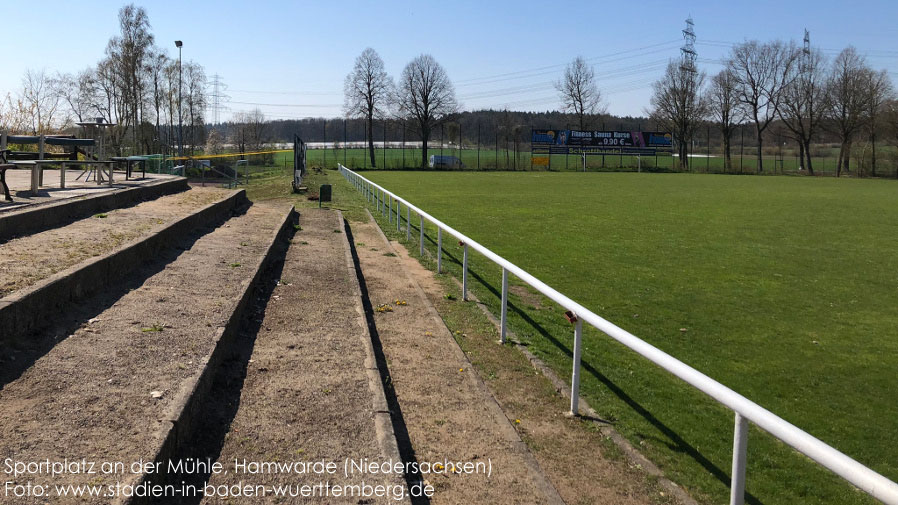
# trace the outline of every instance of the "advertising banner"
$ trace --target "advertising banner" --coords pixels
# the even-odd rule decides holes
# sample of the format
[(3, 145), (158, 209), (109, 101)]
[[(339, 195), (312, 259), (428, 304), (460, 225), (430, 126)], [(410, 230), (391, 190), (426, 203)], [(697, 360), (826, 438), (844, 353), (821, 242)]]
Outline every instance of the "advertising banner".
[(533, 129), (531, 139), (532, 149), (536, 152), (542, 152), (549, 151), (554, 154), (576, 153), (601, 154), (609, 151), (626, 153), (632, 151), (639, 153), (670, 150), (672, 145), (672, 136), (669, 132), (611, 131), (557, 130), (549, 129)]

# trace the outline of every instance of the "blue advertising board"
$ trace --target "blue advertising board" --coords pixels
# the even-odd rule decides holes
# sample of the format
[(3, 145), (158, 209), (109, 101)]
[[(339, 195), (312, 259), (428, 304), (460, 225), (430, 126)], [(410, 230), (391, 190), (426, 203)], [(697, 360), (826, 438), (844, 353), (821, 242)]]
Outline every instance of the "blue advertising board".
[(670, 132), (614, 131), (534, 129), (531, 136), (531, 148), (534, 153), (569, 154), (651, 154), (670, 151), (672, 147), (672, 136)]

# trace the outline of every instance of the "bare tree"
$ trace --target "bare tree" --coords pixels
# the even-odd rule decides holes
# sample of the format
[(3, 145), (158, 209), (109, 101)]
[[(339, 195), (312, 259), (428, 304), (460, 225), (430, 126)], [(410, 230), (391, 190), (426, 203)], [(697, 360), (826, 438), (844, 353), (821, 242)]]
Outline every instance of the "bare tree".
[(717, 125), (722, 135), (724, 152), (725, 169), (729, 171), (732, 167), (731, 154), (731, 138), (736, 125), (741, 122), (739, 116), (738, 99), (735, 79), (730, 68), (725, 68), (712, 78), (707, 94), (707, 104), (710, 116)]
[(777, 116), (784, 95), (784, 91), (794, 74), (793, 70), (798, 54), (793, 44), (780, 41), (767, 42), (762, 44), (756, 41), (749, 41), (733, 47), (727, 66), (732, 72), (735, 79), (738, 98), (742, 112), (754, 122), (757, 136), (757, 173), (763, 172), (762, 144), (764, 131)]
[(149, 67), (150, 85), (152, 92), (152, 105), (154, 113), (155, 135), (154, 135), (157, 146), (161, 144), (161, 136), (162, 131), (161, 127), (164, 117), (167, 100), (165, 90), (166, 70), (172, 63), (166, 54), (155, 48), (149, 57)]
[(139, 130), (146, 89), (144, 75), (154, 38), (150, 31), (149, 18), (144, 8), (129, 4), (119, 9), (119, 22), (120, 34), (109, 41), (106, 51), (111, 71), (115, 73), (116, 94), (120, 97), (121, 103), (118, 119), (123, 130), (123, 137), (130, 131), (134, 148), (139, 144)]
[(668, 64), (664, 78), (653, 83), (653, 94), (651, 98), (651, 108), (647, 113), (663, 128), (671, 131), (676, 140), (680, 169), (688, 169), (689, 165), (688, 156), (688, 146), (694, 135), (699, 122), (708, 115), (708, 105), (701, 92), (706, 77), (703, 72), (697, 72), (680, 65), (678, 61), (672, 61)]
[(453, 113), (457, 110), (457, 105), (454, 88), (448, 76), (443, 68), (431, 55), (424, 54), (417, 57), (407, 64), (403, 71), (399, 85), (397, 100), (401, 114), (415, 121), (422, 141), (422, 167), (426, 167), (428, 163), (428, 143), (434, 126), (444, 119), (448, 115)]
[(58, 74), (52, 81), (52, 87), (57, 96), (64, 103), (66, 118), (63, 122), (68, 123), (72, 119), (78, 122), (84, 121), (88, 114), (91, 114), (95, 98), (93, 94), (93, 82), (94, 74), (93, 69), (88, 68), (76, 74)]
[(21, 98), (14, 99), (9, 93), (0, 102), (0, 130), (12, 133), (16, 133), (24, 131), (27, 127), (27, 119), (26, 108)]
[(207, 80), (203, 67), (191, 61), (183, 64), (184, 76), (184, 93), (183, 100), (187, 107), (187, 119), (189, 126), (188, 133), (191, 149), (195, 149), (205, 143), (205, 122), (204, 113), (208, 105)]
[(806, 167), (810, 175), (814, 175), (810, 144), (826, 117), (828, 104), (826, 59), (821, 51), (816, 49), (806, 53), (802, 53), (793, 69), (795, 74), (784, 89), (784, 97), (778, 112), (787, 130), (800, 145), (800, 160)]
[(360, 117), (366, 119), (366, 130), (371, 166), (376, 168), (376, 159), (374, 145), (374, 119), (385, 117), (390, 100), (394, 93), (394, 85), (392, 80), (385, 71), (383, 61), (375, 50), (367, 47), (356, 59), (352, 72), (346, 76), (344, 87), (344, 107), (346, 115), (351, 118)]
[(878, 72), (870, 72), (867, 88), (867, 93), (869, 94), (868, 103), (867, 122), (872, 150), (871, 151), (871, 175), (875, 177), (877, 161), (876, 154), (876, 137), (879, 118), (883, 112), (886, 104), (893, 95), (893, 89), (892, 84), (885, 69)]
[(52, 81), (43, 70), (37, 71), (28, 69), (22, 81), (21, 102), (25, 108), (31, 132), (36, 135), (45, 133), (52, 128), (59, 105), (59, 97), (52, 88)]
[(257, 108), (248, 112), (239, 112), (235, 114), (229, 128), (231, 135), (231, 143), (237, 146), (239, 152), (243, 153), (261, 151), (270, 140), (269, 124), (261, 110)]
[(849, 46), (840, 53), (833, 62), (832, 73), (828, 82), (828, 86), (830, 101), (830, 114), (834, 131), (840, 139), (840, 147), (837, 165), (837, 176), (841, 175), (843, 169), (850, 171), (850, 153), (855, 136), (865, 124), (865, 115), (869, 109), (870, 96), (869, 89), (872, 73), (865, 60), (853, 47)]
[(224, 151), (224, 139), (219, 129), (213, 129), (208, 133), (204, 153), (213, 155), (220, 154)]
[(596, 82), (594, 70), (586, 62), (582, 57), (578, 56), (567, 66), (562, 79), (554, 84), (560, 95), (563, 110), (576, 116), (581, 130), (586, 129), (586, 121), (590, 116), (604, 112), (601, 102), (601, 94)]

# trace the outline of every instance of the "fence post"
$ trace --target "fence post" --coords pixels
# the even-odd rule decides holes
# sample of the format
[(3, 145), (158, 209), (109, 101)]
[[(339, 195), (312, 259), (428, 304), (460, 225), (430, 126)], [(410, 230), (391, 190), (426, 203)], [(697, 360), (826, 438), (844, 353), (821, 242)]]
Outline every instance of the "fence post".
[(442, 273), (441, 269), (442, 261), (442, 230), (438, 225), (438, 241), (437, 246), (438, 244), (437, 259), (437, 272)]
[(462, 286), (463, 290), (462, 295), (462, 299), (467, 302), (468, 298), (467, 294), (468, 292), (468, 246), (465, 242), (463, 245), (463, 279)]
[(409, 242), (410, 240), (410, 231), (411, 227), (410, 218), (410, 208), (407, 204), (406, 211), (407, 209), (406, 224), (406, 241)]
[(420, 221), (419, 231), (420, 237), (420, 250), (419, 252), (422, 257), (424, 256), (424, 221), (423, 216), (419, 215)]
[(580, 374), (581, 363), (582, 341), (582, 320), (576, 317), (575, 325), (573, 359), (572, 386), (571, 393), (571, 415), (579, 415), (579, 396)]
[(500, 334), (500, 343), (504, 344), (506, 340), (507, 316), (508, 281), (508, 274), (507, 269), (503, 266), (502, 273), (502, 288)]
[(392, 218), (393, 212), (392, 205), (393, 201), (393, 197), (391, 196), (387, 196), (387, 209), (388, 223), (392, 223)]
[(396, 216), (397, 232), (401, 232), (401, 203), (397, 198), (396, 203), (397, 203), (396, 212)]
[(748, 427), (748, 420), (743, 417), (737, 412), (735, 418), (731, 489), (730, 505), (744, 505), (746, 464)]

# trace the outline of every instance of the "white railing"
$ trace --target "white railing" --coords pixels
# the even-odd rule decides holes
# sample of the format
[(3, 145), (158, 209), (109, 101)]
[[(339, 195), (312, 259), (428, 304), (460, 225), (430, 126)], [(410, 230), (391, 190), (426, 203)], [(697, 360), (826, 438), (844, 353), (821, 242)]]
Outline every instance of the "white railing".
[(442, 271), (442, 235), (443, 231), (457, 238), (464, 247), (463, 272), (463, 298), (467, 299), (468, 248), (473, 249), (502, 267), (502, 280), (500, 340), (505, 343), (507, 320), (508, 278), (509, 272), (572, 313), (571, 321), (575, 324), (571, 401), (571, 413), (578, 414), (582, 321), (586, 322), (719, 402), (735, 412), (735, 420), (730, 505), (743, 505), (744, 499), (747, 441), (749, 421), (838, 475), (868, 494), (888, 505), (898, 505), (898, 484), (879, 474), (807, 433), (724, 385), (599, 316), (490, 250), (379, 185), (345, 167), (338, 165), (342, 175), (364, 194), (369, 203), (374, 203), (378, 211), (388, 214), (392, 223), (394, 200), (397, 231), (401, 231), (401, 204), (406, 205), (406, 238), (411, 227), (410, 214), (412, 210), (419, 216), (420, 252), (424, 251), (424, 223), (425, 219), (438, 228), (437, 270)]

